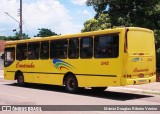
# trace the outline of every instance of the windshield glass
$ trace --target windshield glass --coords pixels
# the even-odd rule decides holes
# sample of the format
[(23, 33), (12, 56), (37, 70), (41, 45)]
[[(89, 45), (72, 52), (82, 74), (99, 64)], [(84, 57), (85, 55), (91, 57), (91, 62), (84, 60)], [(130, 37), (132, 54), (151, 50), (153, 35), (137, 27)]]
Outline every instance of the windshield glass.
[(15, 58), (15, 48), (6, 48), (5, 51), (5, 57), (4, 66), (6, 67), (10, 65), (14, 62)]

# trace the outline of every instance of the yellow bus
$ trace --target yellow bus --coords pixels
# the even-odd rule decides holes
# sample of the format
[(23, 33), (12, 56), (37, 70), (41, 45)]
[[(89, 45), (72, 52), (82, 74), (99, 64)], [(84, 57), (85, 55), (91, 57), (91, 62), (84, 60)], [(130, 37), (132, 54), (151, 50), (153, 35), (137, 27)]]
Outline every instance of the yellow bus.
[(4, 78), (7, 80), (17, 80), (18, 85), (24, 85), (24, 83), (35, 83), (56, 85), (65, 86), (66, 91), (73, 93), (77, 91), (79, 87), (86, 88), (84, 87), (91, 88), (94, 90), (101, 91), (105, 90), (109, 86), (121, 86), (139, 84), (144, 84), (148, 83), (155, 82), (156, 78), (155, 47), (154, 36), (153, 31), (144, 28), (132, 27), (128, 27), (124, 28), (119, 28), (102, 30), (91, 32), (69, 35), (54, 36), (34, 39), (21, 40), (17, 41), (10, 41), (6, 42), (5, 50), (4, 55)]

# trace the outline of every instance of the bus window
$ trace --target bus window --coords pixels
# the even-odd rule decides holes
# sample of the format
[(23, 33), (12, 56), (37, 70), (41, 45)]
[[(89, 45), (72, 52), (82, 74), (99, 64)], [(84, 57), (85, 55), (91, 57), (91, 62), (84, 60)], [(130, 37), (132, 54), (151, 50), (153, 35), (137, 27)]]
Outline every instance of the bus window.
[(73, 39), (69, 39), (69, 50), (68, 57), (71, 59), (75, 59), (79, 57), (79, 39), (77, 38)]
[(96, 36), (94, 39), (94, 57), (97, 58), (114, 58), (118, 57), (119, 51), (119, 36), (117, 35), (106, 35), (102, 36)]
[(66, 39), (62, 40), (51, 41), (50, 48), (50, 58), (53, 58), (51, 59), (56, 58), (63, 59), (67, 58), (67, 52), (68, 40)]
[(83, 58), (92, 58), (93, 48), (93, 39), (89, 37), (84, 37), (86, 38), (82, 38), (81, 41), (80, 47), (81, 45), (80, 50), (80, 57)]
[(18, 60), (26, 60), (27, 58), (27, 44), (17, 44), (16, 58)]
[(15, 48), (6, 48), (5, 51), (5, 55), (4, 66), (7, 67), (13, 63), (15, 59)]
[(40, 56), (41, 59), (49, 59), (49, 42), (41, 42)]
[(31, 60), (39, 59), (39, 44), (41, 43), (29, 43), (28, 46), (28, 59)]

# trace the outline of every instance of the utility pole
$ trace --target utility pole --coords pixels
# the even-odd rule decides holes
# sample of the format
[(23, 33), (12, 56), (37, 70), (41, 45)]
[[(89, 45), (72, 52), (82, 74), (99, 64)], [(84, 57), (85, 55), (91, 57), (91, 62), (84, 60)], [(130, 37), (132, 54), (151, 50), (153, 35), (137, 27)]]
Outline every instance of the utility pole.
[(5, 12), (5, 13), (17, 22), (19, 23), (19, 27), (20, 29), (19, 34), (19, 38), (21, 41), (22, 37), (22, 32), (23, 34), (22, 29), (22, 0), (20, 0), (20, 22), (18, 21), (12, 16), (7, 12)]
[(20, 29), (19, 36), (20, 34), (20, 41), (22, 38), (22, 0), (20, 0), (20, 21), (19, 25)]

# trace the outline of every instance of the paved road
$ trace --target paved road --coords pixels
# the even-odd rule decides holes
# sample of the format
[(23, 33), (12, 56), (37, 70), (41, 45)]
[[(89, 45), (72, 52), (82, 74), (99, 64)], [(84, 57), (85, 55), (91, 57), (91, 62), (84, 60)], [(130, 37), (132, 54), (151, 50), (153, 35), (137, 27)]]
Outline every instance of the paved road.
[[(89, 89), (85, 90), (81, 90), (78, 94), (72, 94), (66, 93), (64, 88), (62, 87), (47, 85), (33, 84), (27, 85), (24, 87), (20, 87), (16, 85), (14, 81), (7, 81), (3, 79), (0, 79), (0, 105), (160, 105), (160, 95), (150, 95), (139, 93), (132, 93), (122, 92), (118, 90), (110, 88), (104, 92), (100, 93), (95, 93), (93, 92)], [(110, 114), (114, 113), (118, 114), (122, 114), (126, 113), (126, 114), (130, 113), (135, 114), (135, 112), (125, 112), (121, 111), (121, 112), (106, 111), (82, 112), (80, 111), (75, 114), (85, 113), (90, 114)], [(138, 112), (141, 113), (150, 114), (150, 113), (154, 114), (158, 114), (160, 112), (154, 111), (150, 112), (148, 111), (144, 111), (142, 112)], [(64, 114), (62, 113), (66, 114), (66, 112), (57, 112), (56, 113)], [(75, 112), (67, 112), (68, 113), (74, 114)], [(17, 112), (14, 113), (17, 114)]]

